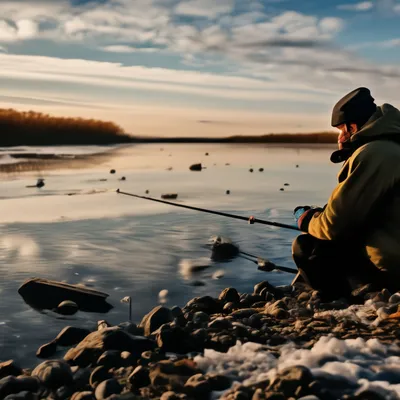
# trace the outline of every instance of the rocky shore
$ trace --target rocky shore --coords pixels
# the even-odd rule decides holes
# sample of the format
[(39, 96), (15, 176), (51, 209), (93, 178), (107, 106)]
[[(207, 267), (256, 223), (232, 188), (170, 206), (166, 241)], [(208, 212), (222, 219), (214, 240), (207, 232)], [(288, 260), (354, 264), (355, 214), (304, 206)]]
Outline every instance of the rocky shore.
[(183, 308), (158, 306), (145, 315), (139, 325), (131, 322), (113, 326), (102, 320), (90, 331), (76, 327), (67, 327), (51, 342), (38, 349), (37, 356), (46, 360), (32, 369), (24, 369), (11, 360), (0, 362), (0, 399), (71, 399), (75, 400), (98, 399), (155, 399), (168, 400), (181, 399), (270, 400), (293, 399), (313, 400), (358, 399), (398, 399), (400, 392), (400, 295), (387, 292), (371, 292), (367, 286), (358, 292), (361, 305), (348, 305), (345, 300), (322, 304), (318, 292), (307, 291), (303, 288), (282, 287), (276, 288), (265, 281), (256, 285), (252, 294), (240, 294), (233, 288), (226, 288), (217, 299), (209, 296), (191, 299)]

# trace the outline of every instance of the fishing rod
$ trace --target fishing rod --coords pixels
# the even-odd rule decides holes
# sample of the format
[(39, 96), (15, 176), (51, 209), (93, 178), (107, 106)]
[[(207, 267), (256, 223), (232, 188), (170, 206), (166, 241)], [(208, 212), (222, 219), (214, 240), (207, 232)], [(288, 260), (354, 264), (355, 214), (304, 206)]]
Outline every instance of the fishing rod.
[[(266, 272), (271, 272), (274, 270), (278, 270), (284, 272), (293, 274), (297, 274), (298, 270), (286, 267), (278, 266), (266, 259), (241, 251), (239, 251), (240, 256), (245, 259), (256, 264), (257, 265), (259, 270)], [(256, 258), (257, 260), (252, 259), (252, 258)]]
[(254, 224), (256, 223), (271, 226), (293, 230), (300, 231), (298, 227), (291, 225), (275, 222), (260, 219), (252, 217), (246, 217), (227, 213), (205, 209), (197, 207), (190, 206), (157, 199), (145, 196), (138, 195), (131, 193), (120, 191), (120, 189), (117, 189), (117, 193), (123, 195), (137, 198), (156, 202), (197, 211), (208, 213), (240, 220), (246, 221), (250, 224)]

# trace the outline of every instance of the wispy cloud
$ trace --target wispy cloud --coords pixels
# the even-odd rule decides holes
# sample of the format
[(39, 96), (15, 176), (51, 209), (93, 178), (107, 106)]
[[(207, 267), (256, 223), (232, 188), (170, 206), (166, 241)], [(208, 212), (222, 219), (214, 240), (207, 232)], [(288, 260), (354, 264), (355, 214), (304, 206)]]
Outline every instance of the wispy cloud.
[(374, 7), (374, 3), (371, 1), (365, 1), (361, 2), (348, 4), (344, 4), (338, 5), (338, 7), (337, 8), (341, 10), (358, 11), (366, 11), (370, 10)]
[(227, 14), (232, 12), (235, 4), (234, 0), (217, 0), (219, 1), (211, 0), (184, 0), (177, 5), (174, 12), (178, 15), (184, 15), (201, 17), (214, 18), (222, 14)]
[(127, 53), (125, 54), (132, 53), (141, 53), (139, 52), (148, 53), (154, 53), (159, 51), (159, 49), (152, 47), (145, 47), (141, 48), (125, 45), (109, 45), (111, 46), (100, 47), (100, 49), (106, 52), (115, 53)]

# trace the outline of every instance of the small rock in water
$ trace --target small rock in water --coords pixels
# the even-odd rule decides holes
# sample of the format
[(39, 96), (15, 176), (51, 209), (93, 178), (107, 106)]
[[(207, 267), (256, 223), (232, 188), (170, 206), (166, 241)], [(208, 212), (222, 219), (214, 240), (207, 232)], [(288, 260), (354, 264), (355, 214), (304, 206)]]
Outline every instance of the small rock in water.
[(190, 282), (190, 285), (194, 287), (200, 287), (205, 286), (205, 283), (204, 282), (199, 280), (195, 280), (195, 281)]
[(146, 190), (145, 193), (148, 194), (149, 194), (149, 190)]
[(299, 165), (296, 165), (296, 168), (299, 168)]
[(67, 316), (73, 315), (79, 310), (78, 306), (75, 302), (67, 300), (62, 302), (58, 305), (58, 306), (55, 311), (59, 314)]
[(217, 237), (213, 239), (211, 260), (216, 261), (229, 261), (236, 257), (239, 253), (239, 248), (235, 245), (228, 239), (220, 237)]
[(250, 170), (249, 168), (249, 172), (252, 173), (254, 171), (252, 167)]
[(200, 163), (196, 164), (194, 164), (189, 167), (190, 170), (193, 171), (201, 171), (202, 169), (202, 164)]
[(56, 341), (53, 341), (49, 343), (43, 345), (37, 350), (36, 355), (39, 358), (49, 358), (53, 356), (56, 353), (57, 349), (57, 345)]
[(264, 170), (264, 168), (259, 168), (259, 172), (263, 172)]
[(169, 293), (169, 291), (165, 289), (160, 291), (158, 297), (159, 297), (159, 301), (162, 305), (163, 304), (167, 302), (167, 297)]
[(213, 279), (216, 280), (223, 278), (225, 274), (225, 271), (223, 270), (219, 270), (215, 272), (212, 276)]
[(37, 184), (36, 182), (36, 186), (37, 188), (41, 188), (45, 186), (44, 179), (38, 179)]
[(115, 174), (116, 172), (116, 170), (115, 169), (111, 169), (110, 172), (110, 174)]
[(290, 184), (288, 183), (284, 183), (284, 186), (290, 186)]
[(209, 155), (208, 151), (206, 154), (205, 152), (205, 156), (209, 156)]
[(121, 181), (125, 181), (126, 179), (126, 177), (124, 176), (120, 178)]
[(177, 199), (178, 195), (179, 194), (162, 194), (161, 197), (163, 199)]
[(280, 191), (284, 191), (285, 189), (284, 188), (280, 188)]
[(230, 190), (226, 190), (226, 194), (229, 195), (230, 194)]

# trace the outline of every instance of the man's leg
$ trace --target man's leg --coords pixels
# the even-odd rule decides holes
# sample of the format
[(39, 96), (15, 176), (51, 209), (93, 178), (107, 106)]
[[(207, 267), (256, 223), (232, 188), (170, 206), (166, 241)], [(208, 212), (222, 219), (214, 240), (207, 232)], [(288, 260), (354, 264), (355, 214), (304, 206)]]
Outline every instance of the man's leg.
[(350, 278), (355, 278), (360, 284), (371, 283), (377, 283), (381, 275), (379, 271), (362, 252), (360, 248), (331, 241), (323, 241), (315, 238), (308, 234), (304, 234), (297, 237), (293, 244), (292, 248), (293, 258), (305, 283), (314, 289), (320, 291), (324, 301), (329, 301), (343, 297), (350, 298), (353, 287), (350, 283)]

